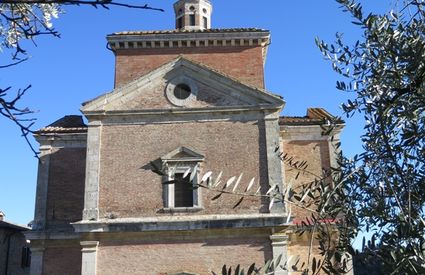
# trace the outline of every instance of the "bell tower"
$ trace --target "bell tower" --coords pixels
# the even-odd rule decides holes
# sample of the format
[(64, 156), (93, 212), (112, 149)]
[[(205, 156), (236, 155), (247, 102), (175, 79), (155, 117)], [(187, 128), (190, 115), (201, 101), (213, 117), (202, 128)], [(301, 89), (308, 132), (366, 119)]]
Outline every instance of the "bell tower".
[(176, 29), (189, 30), (203, 30), (211, 28), (211, 22), (212, 6), (210, 0), (179, 0), (174, 4), (174, 8), (176, 17)]

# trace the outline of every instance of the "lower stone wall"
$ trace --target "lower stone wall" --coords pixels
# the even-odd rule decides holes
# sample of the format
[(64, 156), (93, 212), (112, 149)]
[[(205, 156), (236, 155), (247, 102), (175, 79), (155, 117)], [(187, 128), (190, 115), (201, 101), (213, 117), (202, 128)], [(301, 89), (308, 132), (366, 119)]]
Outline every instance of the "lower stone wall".
[(77, 242), (71, 246), (61, 247), (57, 246), (53, 247), (47, 247), (44, 253), (43, 270), (43, 275), (74, 275), (81, 274), (81, 264), (82, 260), (81, 253), (81, 249), (78, 242)]
[(150, 241), (146, 240), (142, 241), (132, 240), (106, 240), (100, 241), (98, 253), (97, 273), (104, 275), (126, 274), (161, 275), (173, 275), (183, 271), (190, 273), (201, 274), (212, 274), (213, 271), (220, 274), (224, 263), (228, 266), (235, 266), (239, 264), (246, 269), (253, 263), (262, 266), (266, 260), (272, 258), (272, 253), (269, 235), (257, 236), (253, 236), (229, 237), (224, 235), (217, 237), (206, 237), (203, 239), (190, 240), (188, 237), (177, 240), (162, 240), (158, 237), (152, 237)]

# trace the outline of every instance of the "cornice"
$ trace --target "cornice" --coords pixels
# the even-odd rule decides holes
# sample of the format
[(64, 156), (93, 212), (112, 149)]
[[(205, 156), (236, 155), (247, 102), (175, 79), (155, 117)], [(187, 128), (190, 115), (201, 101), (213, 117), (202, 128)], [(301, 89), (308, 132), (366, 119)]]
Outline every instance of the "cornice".
[(109, 220), (83, 221), (72, 223), (76, 232), (81, 233), (110, 232), (140, 232), (163, 231), (175, 231), (220, 229), (243, 228), (258, 228), (271, 227), (288, 226), (288, 220), (286, 214), (246, 214), (244, 215), (213, 215), (207, 216), (198, 215), (187, 217), (176, 217), (172, 216), (152, 218), (134, 218)]
[(201, 47), (267, 47), (270, 43), (270, 32), (265, 30), (260, 31), (239, 31), (225, 32), (227, 31), (217, 32), (154, 32), (142, 33), (132, 32), (107, 35), (108, 46), (113, 50), (134, 49), (170, 48)]

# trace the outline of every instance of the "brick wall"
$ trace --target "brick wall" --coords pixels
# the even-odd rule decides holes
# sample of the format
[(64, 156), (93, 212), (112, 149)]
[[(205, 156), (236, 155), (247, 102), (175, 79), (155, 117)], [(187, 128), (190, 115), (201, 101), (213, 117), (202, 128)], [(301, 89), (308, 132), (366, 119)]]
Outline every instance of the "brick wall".
[(264, 88), (264, 80), (262, 47), (207, 47), (203, 48), (169, 48), (147, 49), (117, 50), (116, 55), (115, 78), (115, 86), (118, 87), (157, 68), (181, 55), (187, 58), (204, 64), (233, 77), (245, 83), (258, 87)]
[[(308, 268), (312, 271), (312, 265), (313, 257), (315, 257), (316, 261), (321, 260), (323, 261), (322, 257), (320, 254), (319, 245), (318, 241), (314, 240), (311, 251), (309, 250), (310, 246), (310, 242), (312, 237), (310, 232), (306, 232), (301, 236), (297, 234), (291, 234), (289, 240), (288, 250), (288, 254), (293, 256), (291, 261), (289, 265), (291, 273), (289, 274), (298, 275), (302, 275), (303, 271)], [(295, 265), (297, 268), (296, 270), (291, 267)], [(310, 254), (310, 261), (308, 260)], [(299, 260), (297, 264), (295, 263)]]
[[(298, 179), (295, 179), (299, 171), (292, 168), (288, 165), (284, 164), (283, 169), (285, 169), (285, 180), (287, 184), (293, 179), (293, 187), (296, 188), (297, 186), (311, 182), (317, 177), (321, 177), (322, 173), (322, 169), (329, 169), (330, 165), (330, 160), (328, 142), (329, 141), (323, 140), (287, 141), (286, 139), (283, 143), (284, 152), (288, 154), (288, 157), (294, 157), (294, 161), (307, 161), (308, 166), (306, 171), (310, 173), (300, 173)], [(311, 216), (311, 212), (292, 205), (292, 212), (295, 220), (302, 220), (307, 216)]]
[[(163, 187), (161, 183), (161, 177), (151, 171), (149, 163), (181, 146), (188, 147), (205, 156), (205, 161), (202, 165), (202, 174), (212, 170), (216, 175), (222, 170), (224, 181), (243, 172), (244, 174), (239, 190), (243, 190), (253, 176), (261, 180), (263, 188), (267, 191), (267, 171), (265, 165), (265, 151), (264, 140), (259, 138), (262, 123), (255, 121), (247, 122), (220, 122), (165, 124), (147, 125), (104, 126), (102, 132), (99, 204), (101, 218), (111, 213), (118, 217), (133, 217), (162, 215), (160, 210), (164, 207), (163, 192)], [(255, 198), (246, 198), (238, 208), (233, 209), (240, 196), (224, 195), (216, 201), (211, 200), (217, 193), (200, 188), (202, 202), (205, 209), (197, 214), (214, 214), (255, 213), (268, 211), (267, 202), (262, 202)], [(258, 186), (258, 182), (253, 188), (255, 190)]]
[(81, 249), (77, 241), (76, 246), (68, 247), (49, 247), (45, 250), (44, 254), (43, 271), (43, 275), (72, 275), (81, 274), (81, 262), (82, 258), (81, 253)]
[(47, 222), (48, 226), (61, 225), (65, 225), (75, 221), (81, 220), (84, 206), (85, 165), (86, 149), (84, 148), (70, 148), (66, 149), (53, 149), (51, 156), (49, 171), (49, 180), (47, 206)]
[(221, 275), (221, 269), (224, 264), (234, 267), (239, 264), (246, 269), (253, 263), (262, 266), (266, 260), (272, 258), (269, 236), (267, 235), (251, 237), (247, 236), (235, 237), (228, 237), (224, 236), (213, 238), (206, 238), (199, 240), (189, 238), (172, 241), (164, 241), (158, 236), (152, 237), (152, 241), (101, 241), (98, 254), (98, 274), (106, 275), (110, 274), (157, 275), (173, 275), (180, 271), (192, 272), (198, 274), (212, 274), (212, 270)]

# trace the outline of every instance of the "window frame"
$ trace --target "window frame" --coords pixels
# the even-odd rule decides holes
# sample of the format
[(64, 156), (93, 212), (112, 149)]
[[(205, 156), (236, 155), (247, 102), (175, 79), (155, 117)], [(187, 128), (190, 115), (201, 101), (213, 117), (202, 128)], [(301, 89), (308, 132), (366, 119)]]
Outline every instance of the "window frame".
[(189, 26), (194, 27), (196, 26), (196, 15), (194, 12), (193, 14), (189, 14)]
[(194, 188), (192, 193), (193, 199), (193, 207), (175, 207), (175, 184), (171, 182), (175, 179), (175, 174), (184, 174), (190, 168), (193, 179), (192, 183), (196, 186), (199, 182), (199, 180), (201, 169), (201, 164), (204, 160), (204, 156), (192, 150), (185, 147), (179, 147), (161, 158), (164, 169), (165, 175), (163, 178), (163, 182), (170, 182), (172, 183), (163, 184), (164, 206), (163, 210), (171, 212), (183, 212), (198, 211), (203, 210), (201, 196), (201, 188)]
[[(195, 173), (193, 180), (193, 185), (197, 185), (199, 181), (199, 167), (198, 163), (194, 162), (184, 162), (174, 161), (168, 163), (166, 181), (173, 181), (175, 177), (175, 174), (184, 174), (188, 169), (192, 169), (192, 173)], [(165, 194), (166, 198), (165, 203), (165, 209), (181, 210), (185, 210), (201, 208), (200, 199), (199, 200), (200, 194), (200, 188), (197, 188), (192, 191), (193, 206), (189, 207), (175, 207), (175, 183), (165, 184)]]
[[(170, 80), (165, 89), (165, 93), (166, 97), (170, 103), (178, 107), (186, 107), (191, 106), (192, 103), (196, 102), (199, 89), (198, 86), (194, 80), (184, 75), (179, 75)], [(184, 99), (180, 99), (175, 96), (174, 93), (175, 87), (179, 85), (182, 84), (186, 85), (190, 88), (191, 92), (189, 96), (188, 97)]]
[(203, 25), (204, 29), (208, 29), (208, 18), (205, 16), (201, 17), (203, 18)]
[(185, 17), (181, 16), (177, 18), (176, 21), (176, 25), (177, 29), (182, 29), (184, 26), (184, 21), (183, 23), (184, 19), (184, 18)]

